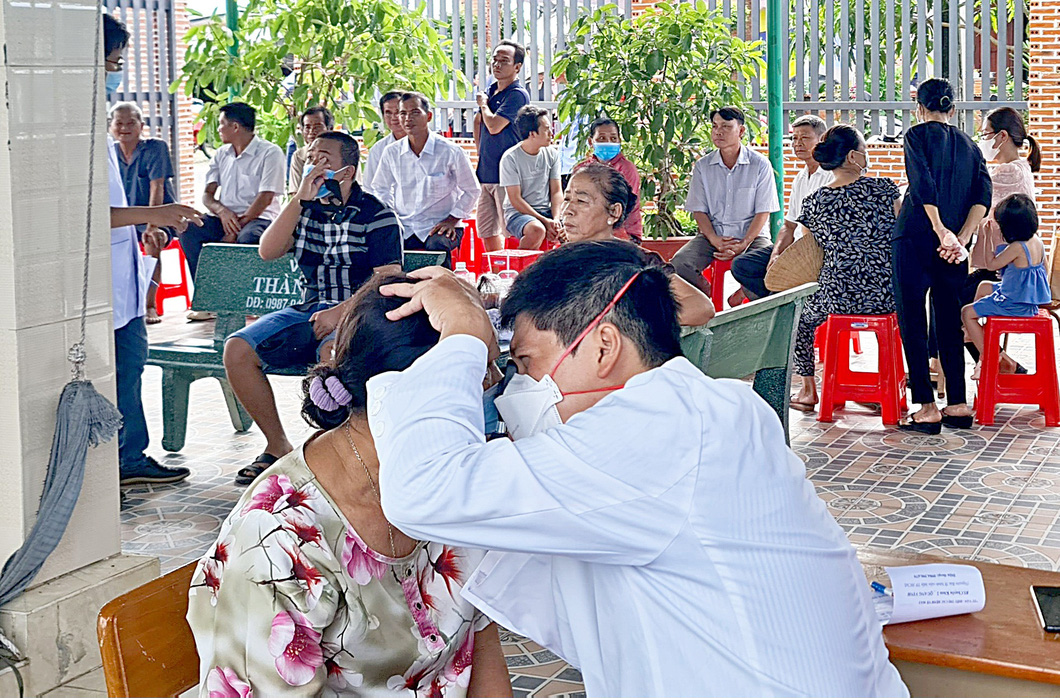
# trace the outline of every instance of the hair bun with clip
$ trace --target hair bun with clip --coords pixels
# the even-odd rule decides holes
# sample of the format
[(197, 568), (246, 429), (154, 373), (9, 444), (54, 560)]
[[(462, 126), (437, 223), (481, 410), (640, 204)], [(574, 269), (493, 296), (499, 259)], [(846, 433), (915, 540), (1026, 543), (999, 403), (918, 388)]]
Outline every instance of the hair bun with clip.
[(317, 407), (327, 412), (337, 411), (341, 407), (348, 405), (352, 400), (352, 396), (336, 376), (328, 376), (325, 380), (318, 376), (311, 381), (309, 389), (310, 398)]

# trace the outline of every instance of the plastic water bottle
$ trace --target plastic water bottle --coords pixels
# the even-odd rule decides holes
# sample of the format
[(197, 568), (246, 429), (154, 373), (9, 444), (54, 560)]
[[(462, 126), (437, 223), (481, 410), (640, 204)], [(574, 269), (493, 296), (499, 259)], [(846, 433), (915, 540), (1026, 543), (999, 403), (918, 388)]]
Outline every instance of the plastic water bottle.
[(462, 281), (469, 284), (474, 287), (476, 283), (476, 278), (474, 273), (467, 269), (467, 266), (465, 262), (457, 262), (454, 271), (456, 277)]

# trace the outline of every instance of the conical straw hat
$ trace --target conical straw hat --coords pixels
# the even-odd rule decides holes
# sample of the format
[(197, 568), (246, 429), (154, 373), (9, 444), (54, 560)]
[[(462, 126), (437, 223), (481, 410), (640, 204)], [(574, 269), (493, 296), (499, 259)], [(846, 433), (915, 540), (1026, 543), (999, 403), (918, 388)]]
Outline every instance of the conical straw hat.
[(806, 234), (783, 251), (768, 270), (764, 279), (767, 289), (776, 292), (784, 291), (803, 284), (817, 281), (823, 264), (823, 251), (811, 234)]

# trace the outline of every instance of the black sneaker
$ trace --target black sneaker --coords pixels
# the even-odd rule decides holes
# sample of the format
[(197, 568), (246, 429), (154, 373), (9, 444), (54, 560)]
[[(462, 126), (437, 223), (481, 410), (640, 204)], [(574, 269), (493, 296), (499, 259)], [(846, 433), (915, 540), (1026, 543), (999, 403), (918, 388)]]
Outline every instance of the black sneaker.
[(120, 485), (143, 484), (168, 484), (180, 482), (190, 476), (190, 470), (182, 466), (171, 467), (162, 465), (153, 458), (146, 456), (144, 462), (135, 468), (121, 468), (120, 473)]

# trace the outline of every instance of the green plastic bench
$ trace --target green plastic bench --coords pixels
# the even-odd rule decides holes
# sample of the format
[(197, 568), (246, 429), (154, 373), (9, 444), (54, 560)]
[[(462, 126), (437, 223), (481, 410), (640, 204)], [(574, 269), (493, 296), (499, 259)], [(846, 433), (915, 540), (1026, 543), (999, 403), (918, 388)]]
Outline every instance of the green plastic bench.
[(773, 407), (782, 422), (786, 439), (788, 435), (793, 341), (805, 299), (818, 289), (817, 283), (810, 283), (719, 313), (706, 326), (684, 329), (682, 333), (682, 350), (687, 358), (709, 376), (716, 378), (743, 378), (754, 375), (753, 389)]

